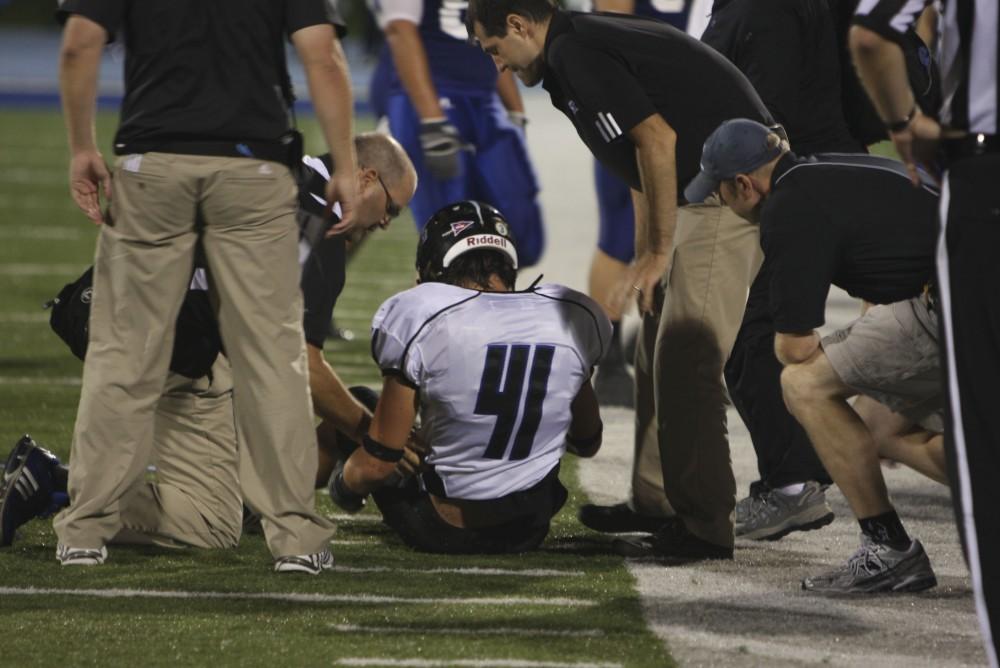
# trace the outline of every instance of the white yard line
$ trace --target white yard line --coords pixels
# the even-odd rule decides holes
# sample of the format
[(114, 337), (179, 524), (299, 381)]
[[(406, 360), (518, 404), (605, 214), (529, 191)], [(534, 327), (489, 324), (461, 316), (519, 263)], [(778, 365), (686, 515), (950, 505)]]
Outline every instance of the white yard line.
[(394, 659), (386, 657), (364, 658), (363, 657), (338, 659), (334, 665), (353, 666), (395, 666), (417, 668), (457, 667), (462, 668), (620, 668), (623, 664), (617, 663), (565, 662), (556, 662), (510, 659)]
[(38, 377), (16, 376), (0, 376), (0, 385), (49, 385), (72, 386), (80, 386), (82, 381), (80, 377), (52, 377), (42, 376)]
[(494, 575), (509, 577), (533, 577), (537, 578), (558, 577), (580, 577), (587, 575), (582, 571), (575, 571), (551, 569), (512, 569), (471, 567), (455, 568), (410, 569), (394, 567), (349, 567), (335, 566), (334, 570), (338, 572), (353, 573), (377, 573), (381, 572), (427, 574), (471, 575), (475, 576)]
[(86, 265), (82, 263), (78, 264), (64, 263), (9, 263), (0, 266), (0, 275), (6, 276), (25, 277), (31, 276), (70, 275), (77, 275), (82, 273), (86, 269)]
[[(0, 239), (27, 239), (61, 241), (75, 241), (83, 238), (86, 228), (69, 226), (52, 226), (38, 225), (34, 226), (24, 225), (16, 225), (14, 226), (0, 226)], [(88, 229), (88, 234), (92, 234)]]
[(433, 635), (509, 636), (544, 637), (601, 637), (605, 635), (604, 631), (599, 629), (560, 630), (550, 629), (532, 629), (507, 627), (493, 628), (443, 628), (400, 626), (368, 626), (349, 624), (331, 624), (330, 628), (336, 631), (344, 633), (374, 633)]
[(0, 314), (0, 324), (23, 324), (28, 323), (32, 324), (49, 322), (50, 316), (50, 311), (39, 309), (38, 311), (24, 312), (12, 312)]
[(239, 600), (265, 600), (301, 603), (405, 604), (425, 604), (436, 605), (580, 607), (590, 607), (596, 605), (596, 600), (551, 597), (545, 598), (511, 597), (472, 597), (468, 598), (452, 597), (405, 597), (358, 594), (335, 595), (314, 593), (295, 593), (213, 592), (129, 589), (118, 588), (106, 589), (81, 589), (0, 587), (0, 595), (46, 596), (63, 595), (113, 599), (120, 598)]

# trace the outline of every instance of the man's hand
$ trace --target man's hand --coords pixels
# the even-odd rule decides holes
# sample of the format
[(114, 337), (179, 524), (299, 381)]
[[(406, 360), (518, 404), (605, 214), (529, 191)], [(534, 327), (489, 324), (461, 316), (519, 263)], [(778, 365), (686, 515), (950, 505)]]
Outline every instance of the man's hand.
[(341, 220), (330, 228), (326, 234), (327, 237), (350, 232), (357, 226), (354, 216), (354, 210), (357, 199), (357, 176), (355, 172), (342, 169), (337, 169), (332, 175), (326, 186), (325, 194), (328, 208), (327, 215), (335, 202), (341, 205)]
[(918, 109), (909, 125), (903, 131), (890, 133), (890, 137), (902, 161), (908, 170), (912, 183), (919, 188), (921, 182), (917, 167), (921, 166), (935, 178), (939, 177), (935, 160), (939, 144), (942, 137), (942, 130), (940, 126), (935, 120), (924, 115)]
[(622, 279), (616, 292), (622, 306), (631, 297), (635, 297), (640, 314), (652, 314), (654, 309), (654, 292), (657, 285), (669, 270), (671, 258), (670, 254), (646, 252), (636, 258)]
[(420, 473), (426, 469), (425, 460), (427, 456), (430, 452), (430, 448), (420, 439), (414, 429), (410, 434), (409, 438), (404, 448), (403, 458), (396, 464), (396, 472), (403, 480)]
[(459, 159), (459, 152), (465, 148), (459, 135), (457, 128), (445, 119), (422, 121), (419, 134), (425, 164), (436, 179), (441, 180), (452, 179), (458, 175), (460, 166)]
[(69, 175), (70, 188), (73, 199), (77, 205), (94, 223), (99, 225), (105, 222), (101, 209), (100, 194), (103, 189), (105, 199), (110, 200), (111, 196), (111, 175), (99, 151), (94, 150), (80, 151), (73, 155), (70, 162)]

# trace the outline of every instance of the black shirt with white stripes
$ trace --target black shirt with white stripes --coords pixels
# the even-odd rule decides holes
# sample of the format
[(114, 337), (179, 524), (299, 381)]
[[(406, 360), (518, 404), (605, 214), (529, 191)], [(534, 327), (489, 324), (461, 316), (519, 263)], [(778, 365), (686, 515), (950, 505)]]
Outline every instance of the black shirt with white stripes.
[(771, 176), (771, 192), (761, 208), (761, 246), (772, 269), (770, 291), (771, 307), (778, 333), (806, 332), (824, 324), (825, 304), (831, 284), (837, 285), (855, 297), (877, 304), (887, 304), (917, 296), (933, 274), (937, 232), (935, 205), (938, 193), (929, 180), (920, 188), (914, 188), (904, 167), (897, 160), (862, 154), (819, 154), (804, 159), (787, 152), (778, 162)]
[(663, 22), (643, 17), (614, 14), (587, 14), (557, 11), (550, 22), (544, 50), (545, 68), (543, 86), (550, 94), (553, 105), (567, 115), (594, 157), (636, 190), (641, 190), (635, 146), (628, 136), (629, 129), (658, 112), (677, 133), (676, 162), (679, 194), (698, 171), (702, 145), (710, 133), (724, 120), (742, 117), (773, 125), (772, 117), (746, 77), (737, 68), (714, 49)]
[[(943, 9), (940, 26), (940, 47), (938, 53), (942, 82), (943, 103), (939, 117), (941, 124), (950, 128), (991, 135), (998, 134), (998, 109), (1000, 105), (1000, 86), (998, 82), (998, 34), (1000, 30), (998, 0), (942, 0)], [(932, 0), (860, 0), (853, 22), (902, 45), (906, 30), (915, 24), (921, 13)]]

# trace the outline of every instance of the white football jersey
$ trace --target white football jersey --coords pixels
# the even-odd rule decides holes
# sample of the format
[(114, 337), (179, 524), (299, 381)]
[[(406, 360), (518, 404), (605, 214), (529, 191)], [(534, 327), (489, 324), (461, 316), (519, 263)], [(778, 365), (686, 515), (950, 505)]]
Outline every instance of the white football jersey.
[(441, 283), (425, 283), (389, 298), (372, 319), (372, 353), (384, 375), (396, 375), (419, 392), (422, 439), (432, 448), (428, 458), (448, 497), (464, 499), (493, 499), (534, 486), (558, 463), (565, 450), (565, 436), (571, 421), (570, 404), (605, 352), (611, 336), (611, 324), (599, 306), (587, 296), (561, 285), (548, 284), (520, 293), (481, 292)]

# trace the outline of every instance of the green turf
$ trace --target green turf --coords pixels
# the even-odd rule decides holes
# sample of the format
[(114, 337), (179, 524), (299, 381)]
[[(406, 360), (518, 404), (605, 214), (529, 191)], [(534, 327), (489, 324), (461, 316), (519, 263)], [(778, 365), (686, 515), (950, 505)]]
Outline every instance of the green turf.
[[(455, 557), (422, 555), (405, 549), (367, 510), (359, 519), (341, 520), (334, 550), (338, 566), (386, 568), (378, 573), (336, 572), (318, 578), (277, 576), (269, 572), (270, 558), (260, 536), (245, 536), (239, 548), (231, 551), (171, 551), (113, 546), (108, 564), (96, 569), (62, 569), (54, 560), (55, 537), (48, 522), (36, 521), (23, 528), (14, 547), (0, 550), (0, 587), (72, 589), (135, 589), (195, 592), (302, 592), (351, 597), (353, 601), (312, 603), (265, 600), (103, 598), (62, 595), (0, 595), (0, 665), (332, 665), (338, 658), (509, 659), (562, 662), (620, 663), (630, 666), (663, 666), (672, 663), (661, 645), (645, 627), (633, 581), (619, 557), (609, 556), (607, 539), (584, 530), (573, 518), (582, 498), (573, 461), (566, 461), (563, 477), (572, 494), (540, 553), (506, 557)], [(0, 111), (0, 327), (0, 448), (25, 431), (66, 458), (78, 397), (81, 365), (49, 330), (41, 305), (90, 263), (97, 230), (72, 206), (65, 182), (66, 156), (61, 118), (53, 111)], [(411, 220), (405, 215), (386, 232), (374, 235), (349, 266), (347, 287), (337, 306), (337, 323), (357, 333), (354, 341), (330, 343), (326, 355), (347, 383), (379, 383), (368, 353), (367, 332), (372, 313), (383, 299), (412, 283), (415, 236)], [(374, 595), (409, 599), (508, 597), (584, 600), (593, 605), (574, 607), (477, 605), (424, 602), (365, 602), (362, 597)], [(543, 577), (434, 573), (430, 569), (472, 567), (514, 569), (558, 569), (569, 574)], [(520, 636), (490, 633), (499, 629), (550, 631), (598, 630), (594, 636)], [(99, 135), (107, 146), (115, 121), (114, 114), (99, 117)], [(319, 133), (311, 119), (303, 119), (308, 146), (318, 146)], [(324, 514), (335, 511), (323, 494), (318, 501)]]

